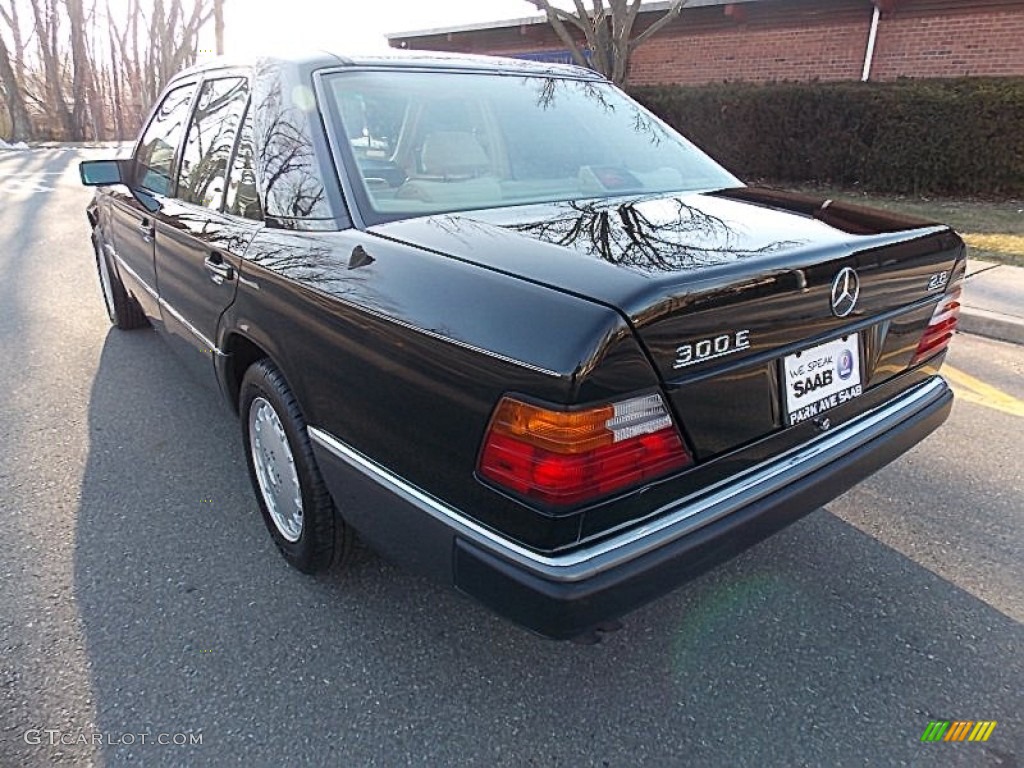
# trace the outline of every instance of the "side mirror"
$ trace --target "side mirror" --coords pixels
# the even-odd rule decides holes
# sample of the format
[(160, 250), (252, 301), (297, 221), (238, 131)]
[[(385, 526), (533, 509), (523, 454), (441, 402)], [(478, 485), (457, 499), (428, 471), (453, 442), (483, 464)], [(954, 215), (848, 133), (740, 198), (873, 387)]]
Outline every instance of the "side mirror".
[(134, 183), (134, 160), (130, 159), (84, 161), (79, 164), (80, 177), (84, 186), (108, 186), (120, 184), (125, 185), (131, 193), (148, 212), (155, 213), (161, 209), (160, 203), (149, 193), (136, 187)]
[(130, 186), (132, 179), (132, 160), (116, 159), (114, 160), (104, 160), (84, 161), (79, 164), (80, 175), (83, 185), (90, 186), (106, 186), (118, 184), (124, 184)]

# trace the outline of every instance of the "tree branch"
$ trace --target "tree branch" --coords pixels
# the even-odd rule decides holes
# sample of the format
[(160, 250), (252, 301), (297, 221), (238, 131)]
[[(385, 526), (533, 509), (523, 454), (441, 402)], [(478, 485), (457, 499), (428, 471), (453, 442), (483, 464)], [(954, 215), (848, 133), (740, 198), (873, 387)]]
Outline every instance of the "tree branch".
[(568, 13), (552, 6), (548, 0), (526, 0), (545, 13), (554, 31), (559, 38), (568, 48), (575, 62), (580, 66), (587, 67), (588, 65), (585, 57), (575, 40), (565, 25), (563, 19), (570, 21), (587, 35), (587, 31), (579, 19)]
[[(629, 43), (629, 50), (633, 51), (640, 45), (677, 17), (686, 4), (688, 0), (675, 0), (670, 8), (659, 19), (654, 22)], [(641, 0), (634, 0), (634, 5), (639, 6)], [(635, 10), (639, 10), (638, 6)]]
[(538, 10), (544, 13), (548, 16), (549, 21), (554, 27), (554, 22), (552, 22), (552, 16), (560, 22), (568, 22), (583, 32), (587, 31), (585, 26), (576, 15), (557, 7), (551, 6), (549, 0), (526, 0)]

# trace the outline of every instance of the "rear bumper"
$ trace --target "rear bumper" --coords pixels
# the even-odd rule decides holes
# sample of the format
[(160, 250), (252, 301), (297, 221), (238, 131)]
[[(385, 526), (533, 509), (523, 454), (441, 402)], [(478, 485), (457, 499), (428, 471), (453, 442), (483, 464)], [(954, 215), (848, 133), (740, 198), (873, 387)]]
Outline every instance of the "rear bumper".
[(662, 595), (728, 559), (836, 497), (919, 442), (948, 418), (953, 395), (943, 380), (937, 376), (809, 443), (716, 486), (670, 505), (645, 522), (599, 542), (556, 555), (545, 555), (528, 550), (486, 529), (319, 430), (309, 429), (324, 477), (346, 519), (377, 548), (404, 563), (454, 585), (508, 619), (551, 638), (571, 638)]

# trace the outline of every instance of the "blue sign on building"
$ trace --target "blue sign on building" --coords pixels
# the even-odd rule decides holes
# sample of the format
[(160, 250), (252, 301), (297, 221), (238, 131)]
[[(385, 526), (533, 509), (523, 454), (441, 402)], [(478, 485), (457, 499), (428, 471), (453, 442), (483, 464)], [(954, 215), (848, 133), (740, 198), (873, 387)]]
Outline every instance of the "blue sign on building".
[[(576, 64), (571, 52), (567, 49), (561, 50), (540, 51), (519, 53), (506, 53), (500, 54), (508, 57), (548, 63), (569, 64)], [(584, 48), (583, 53), (588, 65), (592, 65), (592, 51)]]

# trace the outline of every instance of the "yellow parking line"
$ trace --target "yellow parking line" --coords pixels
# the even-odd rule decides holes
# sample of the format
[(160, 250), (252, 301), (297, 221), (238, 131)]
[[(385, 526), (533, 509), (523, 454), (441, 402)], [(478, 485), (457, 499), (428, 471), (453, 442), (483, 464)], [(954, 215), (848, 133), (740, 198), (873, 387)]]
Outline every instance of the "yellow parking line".
[(941, 372), (953, 388), (957, 396), (962, 400), (980, 405), (1018, 417), (1024, 418), (1024, 401), (1007, 394), (978, 379), (948, 365), (944, 365)]

